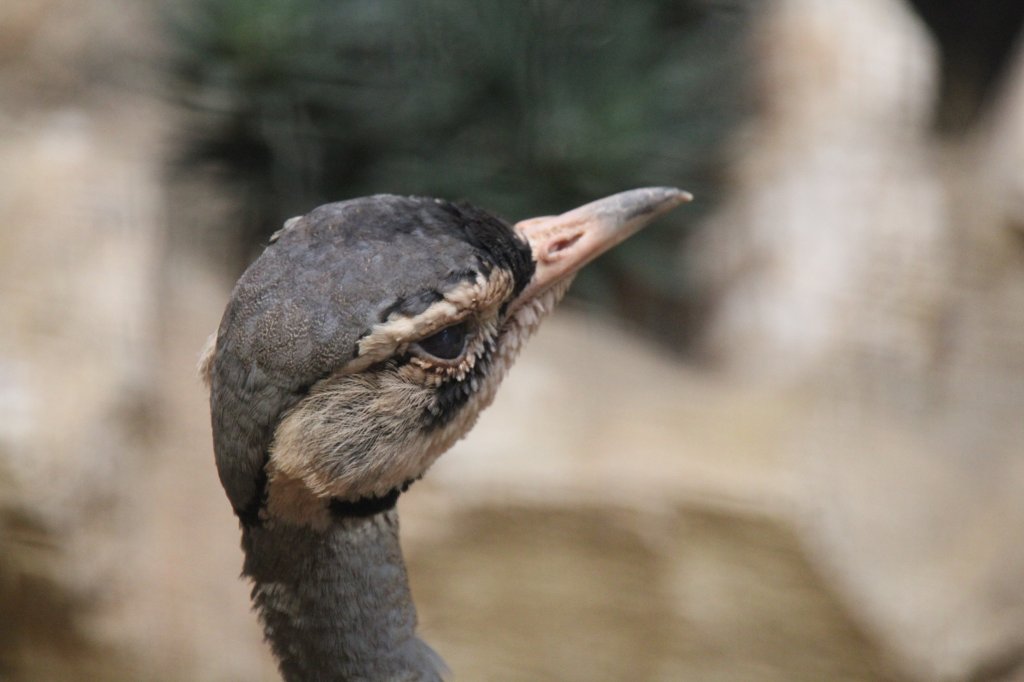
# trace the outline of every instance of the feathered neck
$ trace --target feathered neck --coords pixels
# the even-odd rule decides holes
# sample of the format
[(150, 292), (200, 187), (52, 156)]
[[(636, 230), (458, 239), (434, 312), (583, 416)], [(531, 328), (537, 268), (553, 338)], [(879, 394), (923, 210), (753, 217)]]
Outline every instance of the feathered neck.
[(262, 525), (243, 528), (243, 547), (246, 556), (243, 573), (254, 581), (253, 600), (285, 681), (397, 680), (432, 681), (442, 680), (447, 669), (436, 653), (415, 636), (416, 616), (399, 543), (397, 511), (391, 509), (371, 516), (334, 519), (327, 529), (312, 529), (268, 518)]

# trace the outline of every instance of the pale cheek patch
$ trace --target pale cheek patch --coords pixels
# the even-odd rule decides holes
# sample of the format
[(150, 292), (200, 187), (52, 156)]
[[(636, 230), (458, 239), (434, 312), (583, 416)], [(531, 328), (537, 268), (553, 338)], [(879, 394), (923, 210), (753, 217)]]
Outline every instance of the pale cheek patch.
[(350, 498), (374, 494), (382, 494), (404, 481), (401, 477), (410, 466), (402, 445), (409, 440), (413, 426), (407, 415), (421, 409), (429, 399), (431, 389), (397, 379), (392, 372), (377, 372), (368, 376), (358, 375), (336, 377), (325, 381), (283, 418), (276, 430), (269, 461), (274, 469), (303, 482), (314, 496)]
[[(310, 509), (324, 509), (324, 502), (331, 498), (354, 500), (370, 496), (381, 496), (409, 481), (420, 477), (438, 456), (469, 430), (481, 408), (492, 400), (498, 382), (497, 378), (470, 400), (450, 424), (431, 432), (423, 431), (419, 417), (436, 397), (434, 389), (411, 379), (408, 367), (379, 372), (369, 377), (354, 375), (333, 378), (318, 387), (283, 418), (276, 431), (269, 462), (269, 507), (276, 516), (308, 519)], [(310, 505), (310, 499), (321, 501)]]

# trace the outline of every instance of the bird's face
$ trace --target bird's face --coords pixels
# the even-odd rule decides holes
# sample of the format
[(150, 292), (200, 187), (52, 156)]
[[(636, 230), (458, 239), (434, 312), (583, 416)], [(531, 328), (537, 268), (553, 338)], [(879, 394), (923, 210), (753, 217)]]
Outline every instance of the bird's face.
[(581, 266), (689, 196), (676, 190), (658, 188), (622, 193), (559, 216), (533, 219), (511, 226), (477, 209), (429, 199), (380, 196), (325, 206), (289, 223), (238, 282), (203, 371), (210, 382), (215, 449), (222, 482), (243, 523), (275, 520), (314, 525), (326, 524), (332, 516), (376, 510), (375, 500), (394, 501), (398, 491), (422, 475), (434, 460), (470, 429), (481, 410), (491, 402), (500, 382), (521, 347), (562, 295)]

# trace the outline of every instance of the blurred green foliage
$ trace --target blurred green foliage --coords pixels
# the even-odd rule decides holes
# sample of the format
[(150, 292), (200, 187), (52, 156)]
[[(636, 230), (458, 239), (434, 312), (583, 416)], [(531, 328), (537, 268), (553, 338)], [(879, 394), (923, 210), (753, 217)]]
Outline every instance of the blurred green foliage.
[(679, 324), (673, 311), (684, 297), (676, 260), (685, 225), (709, 207), (717, 192), (722, 143), (744, 113), (743, 56), (744, 5), (738, 2), (594, 0), (188, 0), (173, 7), (167, 21), (175, 51), (176, 94), (191, 113), (178, 169), (213, 165), (238, 194), (244, 243), (260, 242), (287, 218), (325, 202), (380, 192), (430, 195), (471, 201), (511, 220), (559, 212), (613, 192), (645, 185), (675, 185), (694, 191), (699, 201), (603, 258), (575, 289), (673, 337)]

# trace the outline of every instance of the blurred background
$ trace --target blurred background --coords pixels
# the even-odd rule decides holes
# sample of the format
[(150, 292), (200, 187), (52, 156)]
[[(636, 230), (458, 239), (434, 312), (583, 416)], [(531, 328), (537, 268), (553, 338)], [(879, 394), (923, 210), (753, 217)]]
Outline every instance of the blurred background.
[(240, 579), (239, 533), (213, 466), (206, 399), (194, 369), (203, 341), (216, 328), (233, 281), (283, 221), (320, 203), (382, 191), (470, 200), (512, 221), (561, 211), (625, 188), (667, 184), (691, 190), (698, 198), (590, 267), (526, 351), (476, 429), (402, 499), (403, 539), (424, 635), (463, 680), (578, 680), (987, 682), (1024, 680), (1024, 3), (1014, 0), (662, 0), (401, 1), (390, 0), (3, 0), (0, 20), (0, 680), (277, 680)]

